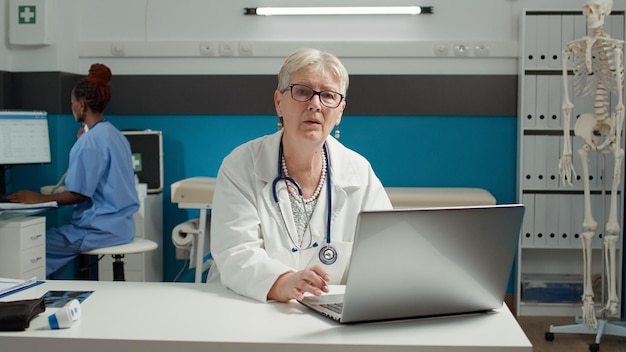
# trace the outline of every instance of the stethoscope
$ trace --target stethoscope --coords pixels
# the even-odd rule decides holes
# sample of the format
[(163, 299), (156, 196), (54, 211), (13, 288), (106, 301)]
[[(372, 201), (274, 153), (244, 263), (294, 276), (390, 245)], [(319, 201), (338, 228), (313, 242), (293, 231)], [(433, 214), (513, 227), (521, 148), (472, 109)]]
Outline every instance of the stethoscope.
[[(328, 201), (326, 245), (321, 248), (318, 254), (318, 256), (321, 262), (326, 265), (331, 265), (337, 260), (337, 252), (335, 248), (331, 246), (331, 227), (332, 205), (331, 169), (328, 154), (328, 150), (326, 144), (324, 144), (324, 155), (327, 167), (327, 172), (326, 176)], [(283, 176), (282, 173), (283, 145), (281, 141), (279, 148), (278, 159), (278, 176), (273, 180), (272, 189), (273, 197), (278, 207), (279, 212), (293, 246), (291, 250), (295, 252), (312, 248), (315, 248), (319, 246), (317, 242), (313, 242), (311, 230), (308, 223), (307, 227), (311, 236), (311, 243), (304, 248), (296, 243), (289, 232), (285, 219), (280, 208), (280, 205), (276, 188), (276, 184), (280, 181), (290, 182), (295, 186), (302, 200), (303, 194), (302, 189), (294, 179), (288, 176)]]

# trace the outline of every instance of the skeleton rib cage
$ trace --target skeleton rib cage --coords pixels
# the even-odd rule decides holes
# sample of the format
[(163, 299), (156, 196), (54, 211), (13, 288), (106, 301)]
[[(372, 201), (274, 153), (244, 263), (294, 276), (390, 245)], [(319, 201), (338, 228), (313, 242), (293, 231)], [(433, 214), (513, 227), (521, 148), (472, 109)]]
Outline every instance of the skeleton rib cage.
[[(623, 67), (615, 59), (615, 49), (622, 49), (623, 45), (623, 41), (610, 38), (593, 40), (593, 42), (590, 48), (592, 64), (588, 66), (586, 62), (586, 56), (587, 40), (579, 40), (573, 41), (568, 44), (568, 48), (573, 55), (573, 68), (574, 76), (573, 80), (574, 94), (577, 96), (590, 96), (596, 94), (596, 90), (601, 82), (608, 92), (617, 93), (618, 85), (622, 85), (624, 82), (617, 82), (619, 78), (623, 77)], [(605, 109), (609, 103), (605, 98)], [(621, 70), (621, 74), (617, 74), (616, 70)], [(591, 73), (587, 68), (591, 67)]]

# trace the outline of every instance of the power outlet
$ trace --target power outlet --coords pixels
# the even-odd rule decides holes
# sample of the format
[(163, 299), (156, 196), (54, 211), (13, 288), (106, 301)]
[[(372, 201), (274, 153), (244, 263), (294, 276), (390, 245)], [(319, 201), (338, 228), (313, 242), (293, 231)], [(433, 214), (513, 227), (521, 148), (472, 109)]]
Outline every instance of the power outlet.
[(215, 56), (217, 53), (218, 49), (216, 44), (214, 43), (201, 43), (199, 46), (199, 50), (201, 55), (204, 56)]
[(471, 50), (471, 46), (469, 44), (465, 43), (456, 43), (458, 44), (454, 44), (454, 55), (458, 57), (465, 57), (469, 56)]
[(475, 43), (474, 48), (474, 55), (478, 57), (486, 57), (490, 55), (489, 45), (488, 45), (484, 43)]
[(449, 46), (448, 44), (440, 43), (441, 44), (436, 44), (434, 48), (434, 52), (435, 56), (442, 57), (448, 56), (449, 54)]
[(242, 42), (240, 43), (239, 44), (239, 55), (242, 56), (253, 56), (254, 54), (254, 47), (253, 43), (247, 42)]
[(228, 42), (224, 42), (219, 44), (219, 55), (222, 56), (234, 56), (236, 51), (236, 45), (233, 43)]
[(111, 46), (111, 54), (114, 56), (124, 56), (125, 54), (125, 47), (123, 43), (112, 43)]

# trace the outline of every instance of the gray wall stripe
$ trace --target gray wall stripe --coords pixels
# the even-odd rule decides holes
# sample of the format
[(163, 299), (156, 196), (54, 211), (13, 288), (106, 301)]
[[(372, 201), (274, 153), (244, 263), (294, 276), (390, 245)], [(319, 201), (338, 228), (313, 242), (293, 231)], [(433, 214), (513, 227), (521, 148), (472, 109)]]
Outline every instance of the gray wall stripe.
[[(416, 116), (423, 115), (446, 116), (517, 116), (517, 75), (351, 75), (345, 115), (401, 115)], [(273, 95), (277, 82), (276, 75), (114, 75), (112, 82), (112, 100), (105, 113), (112, 114), (175, 114), (179, 115), (196, 114), (221, 115), (274, 115)], [(41, 109), (53, 113), (70, 113), (69, 95), (73, 86), (81, 76), (62, 72), (0, 72), (0, 109)]]

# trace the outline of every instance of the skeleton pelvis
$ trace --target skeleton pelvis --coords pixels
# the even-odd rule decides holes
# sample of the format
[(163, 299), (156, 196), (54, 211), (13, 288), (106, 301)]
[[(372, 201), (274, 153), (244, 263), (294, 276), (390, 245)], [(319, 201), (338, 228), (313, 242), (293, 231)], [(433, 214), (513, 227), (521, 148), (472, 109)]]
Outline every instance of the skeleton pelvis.
[(606, 138), (610, 138), (611, 128), (613, 123), (613, 119), (609, 117), (599, 118), (595, 115), (591, 113), (586, 113), (581, 115), (577, 120), (574, 129), (575, 135), (581, 137), (590, 146), (591, 146), (595, 151), (600, 144), (601, 140), (605, 140)]

